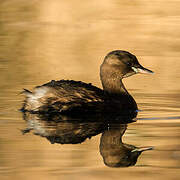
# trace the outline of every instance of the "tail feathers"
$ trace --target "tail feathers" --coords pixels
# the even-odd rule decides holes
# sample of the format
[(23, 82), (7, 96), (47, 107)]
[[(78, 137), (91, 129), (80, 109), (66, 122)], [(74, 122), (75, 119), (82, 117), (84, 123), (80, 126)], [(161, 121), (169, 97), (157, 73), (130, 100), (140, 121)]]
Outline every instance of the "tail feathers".
[(23, 94), (24, 94), (29, 97), (30, 95), (31, 97), (33, 93), (30, 91), (26, 89), (22, 89), (24, 90), (20, 93)]

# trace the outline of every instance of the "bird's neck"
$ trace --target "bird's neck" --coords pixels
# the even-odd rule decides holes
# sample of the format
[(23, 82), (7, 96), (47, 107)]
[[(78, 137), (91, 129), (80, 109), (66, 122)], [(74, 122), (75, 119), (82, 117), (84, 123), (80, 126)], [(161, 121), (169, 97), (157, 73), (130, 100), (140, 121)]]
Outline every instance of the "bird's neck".
[(103, 80), (105, 81), (102, 81), (103, 88), (106, 95), (111, 98), (115, 101), (119, 102), (117, 103), (122, 102), (120, 103), (125, 105), (123, 106), (130, 109), (137, 109), (137, 105), (135, 101), (131, 95), (129, 94), (124, 85), (122, 81), (122, 77), (121, 79), (114, 78), (116, 79), (110, 78), (110, 79), (106, 77), (107, 78)]
[(122, 79), (112, 78), (108, 78), (106, 79), (102, 82), (103, 88), (106, 93), (110, 95), (117, 95), (115, 96), (120, 95), (118, 96), (125, 95), (129, 95), (129, 94), (124, 85), (122, 81)]

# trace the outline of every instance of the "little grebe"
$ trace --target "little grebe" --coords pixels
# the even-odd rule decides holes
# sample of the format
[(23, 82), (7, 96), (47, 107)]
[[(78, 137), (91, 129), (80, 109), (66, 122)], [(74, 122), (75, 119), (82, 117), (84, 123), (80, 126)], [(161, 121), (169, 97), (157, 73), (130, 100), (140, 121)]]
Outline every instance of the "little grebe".
[(123, 112), (123, 113), (137, 110), (137, 105), (135, 101), (125, 88), (122, 82), (122, 78), (128, 77), (137, 73), (153, 73), (152, 71), (147, 69), (140, 65), (136, 57), (132, 54), (126, 51), (119, 50), (115, 50), (107, 54), (100, 68), (100, 77), (102, 82), (103, 90), (90, 84), (87, 84), (83, 82), (70, 80), (63, 80), (57, 81), (53, 80), (43, 85), (35, 87), (32, 92), (28, 90), (24, 89), (23, 93), (26, 95), (26, 98), (23, 105), (22, 110), (31, 112), (36, 113), (49, 113), (54, 112), (67, 113), (106, 113)]

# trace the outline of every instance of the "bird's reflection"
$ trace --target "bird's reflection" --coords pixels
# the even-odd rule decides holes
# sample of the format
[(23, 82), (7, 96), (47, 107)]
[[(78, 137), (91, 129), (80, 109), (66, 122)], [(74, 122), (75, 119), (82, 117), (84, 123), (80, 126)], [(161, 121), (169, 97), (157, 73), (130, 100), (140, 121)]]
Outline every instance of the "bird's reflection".
[(133, 122), (130, 118), (126, 117), (117, 117), (112, 116), (107, 118), (101, 116), (85, 117), (79, 118), (81, 117), (70, 117), (63, 115), (54, 115), (48, 116), (37, 114), (32, 114), (27, 112), (22, 115), (24, 119), (27, 123), (27, 129), (22, 130), (23, 134), (29, 133), (31, 130), (36, 135), (47, 138), (52, 144), (56, 143), (63, 144), (76, 144), (84, 142), (88, 138), (90, 138), (99, 134), (102, 133), (100, 141), (100, 154), (103, 156), (104, 164), (110, 167), (126, 167), (135, 165), (140, 154), (144, 151), (152, 149), (151, 147), (138, 148), (132, 145), (126, 144), (122, 142), (122, 138), (127, 128), (127, 124)]
[(81, 122), (81, 119), (77, 118), (68, 117), (64, 115), (58, 115), (46, 116), (38, 114), (32, 114), (27, 112), (25, 113), (24, 114), (24, 120), (26, 120), (27, 124), (27, 128), (22, 131), (23, 133), (27, 133), (33, 130), (33, 133), (36, 135), (47, 138), (52, 144), (56, 143), (63, 144), (76, 144), (84, 142), (86, 139), (96, 135), (104, 131), (105, 127), (103, 123), (91, 121)]
[(127, 124), (120, 124), (116, 126), (114, 124), (110, 124), (108, 130), (105, 130), (102, 134), (100, 142), (100, 152), (103, 158), (105, 164), (110, 167), (126, 167), (135, 165), (139, 156), (143, 151), (150, 150), (153, 148), (151, 147), (149, 147), (139, 148), (132, 145), (123, 143), (122, 141), (122, 137), (124, 134), (127, 128)]

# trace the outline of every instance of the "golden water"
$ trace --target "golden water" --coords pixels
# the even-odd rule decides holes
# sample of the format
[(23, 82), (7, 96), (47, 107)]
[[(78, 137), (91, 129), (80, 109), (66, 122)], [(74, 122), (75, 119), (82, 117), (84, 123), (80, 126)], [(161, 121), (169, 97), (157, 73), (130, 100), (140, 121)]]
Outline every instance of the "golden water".
[[(0, 0), (0, 7), (0, 90), (0, 179), (12, 179), (23, 180), (36, 179), (67, 180), (72, 179), (85, 180), (135, 179), (174, 179), (180, 179), (180, 114), (179, 109), (180, 93), (179, 73), (180, 65), (180, 1), (176, 0), (125, 0), (82, 1), (78, 0), (33, 0), (29, 1), (23, 0)], [(34, 86), (44, 83), (52, 79), (73, 79), (92, 83), (101, 88), (99, 77), (99, 67), (105, 55), (110, 51), (116, 49), (123, 49), (135, 54), (143, 66), (155, 71), (155, 75), (137, 75), (124, 80), (126, 87), (135, 99), (141, 111), (138, 115), (138, 121), (129, 125), (123, 138), (123, 142), (137, 146), (153, 146), (155, 150), (144, 152), (140, 157), (135, 166), (126, 168), (112, 168), (105, 166), (99, 151), (100, 134), (81, 144), (71, 145), (52, 144), (45, 138), (33, 134), (32, 132), (22, 135), (21, 130), (27, 128), (27, 123), (23, 120), (22, 115), (17, 109), (21, 107), (22, 99), (20, 93), (23, 88), (30, 89)]]

